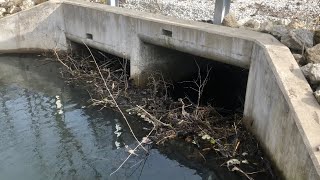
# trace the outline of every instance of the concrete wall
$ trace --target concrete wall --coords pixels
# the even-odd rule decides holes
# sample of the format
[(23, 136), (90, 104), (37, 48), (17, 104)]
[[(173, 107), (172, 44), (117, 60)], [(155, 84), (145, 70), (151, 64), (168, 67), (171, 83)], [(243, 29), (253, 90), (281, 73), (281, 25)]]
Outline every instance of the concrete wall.
[[(310, 88), (288, 48), (279, 43), (276, 39), (268, 35), (255, 32), (218, 26), (196, 22), (187, 21), (129, 10), (84, 2), (65, 1), (61, 4), (49, 2), (27, 11), (0, 20), (0, 25), (5, 28), (0, 30), (0, 52), (32, 48), (47, 49), (58, 47), (62, 50), (66, 48), (66, 38), (76, 42), (83, 43), (118, 56), (130, 59), (132, 77), (139, 81), (148, 76), (144, 75), (156, 69), (177, 69), (177, 71), (188, 69), (189, 65), (184, 63), (183, 58), (179, 59), (183, 52), (250, 69), (246, 97), (244, 116), (247, 125), (257, 137), (279, 169), (287, 179), (320, 179), (320, 169), (319, 165), (320, 153), (317, 148), (320, 144), (320, 128), (319, 121), (320, 107), (313, 96)], [(39, 12), (45, 16), (34, 17)]]
[[(88, 45), (118, 56), (130, 59), (131, 67), (131, 76), (135, 79), (142, 79), (146, 76), (140, 76), (146, 71), (150, 71), (146, 63), (150, 64), (150, 60), (159, 62), (159, 56), (163, 56), (163, 54), (157, 54), (162, 51), (155, 50), (153, 54), (143, 49), (154, 48), (149, 46), (152, 44), (176, 50), (211, 59), (216, 59), (225, 63), (247, 68), (249, 67), (253, 42), (245, 38), (241, 38), (242, 34), (244, 37), (247, 32), (235, 29), (195, 22), (184, 21), (172, 18), (149, 14), (147, 15), (143, 12), (136, 12), (125, 9), (83, 2), (65, 1), (63, 6), (66, 34), (67, 38), (80, 43), (85, 43)], [(92, 35), (92, 39), (88, 38), (88, 34)], [(170, 64), (166, 67), (170, 68)]]
[(46, 50), (50, 49), (65, 50), (67, 49), (63, 23), (62, 11), (60, 3), (45, 3), (31, 9), (27, 11), (20, 12), (16, 14), (5, 17), (0, 20), (0, 53), (11, 52), (13, 53), (18, 52), (39, 52), (39, 50)]
[(282, 45), (269, 45), (266, 47), (257, 45), (254, 47), (247, 88), (244, 114), (247, 125), (258, 138), (269, 155), (286, 179), (319, 179), (319, 153), (316, 149), (320, 142), (319, 129), (319, 104), (316, 102), (311, 90), (289, 50)]

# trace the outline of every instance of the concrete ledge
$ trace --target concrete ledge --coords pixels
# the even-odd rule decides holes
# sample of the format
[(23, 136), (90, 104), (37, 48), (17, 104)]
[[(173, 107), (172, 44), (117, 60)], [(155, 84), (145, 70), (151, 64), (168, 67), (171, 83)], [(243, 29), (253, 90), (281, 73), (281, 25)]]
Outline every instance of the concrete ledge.
[(274, 38), (268, 35), (246, 30), (236, 29), (190, 21), (179, 20), (174, 18), (151, 14), (86, 2), (65, 1), (61, 3), (50, 2), (44, 3), (34, 8), (0, 20), (0, 26), (4, 28), (0, 29), (0, 52), (9, 52), (22, 50), (55, 49), (67, 50), (66, 39), (81, 43), (85, 43), (91, 46), (118, 56), (130, 59), (131, 77), (139, 79), (145, 71), (162, 66), (172, 68), (176, 68), (171, 57), (177, 57), (175, 53), (171, 56), (166, 56), (165, 51), (162, 47), (183, 52), (250, 69), (246, 97), (244, 115), (246, 124), (258, 138), (281, 173), (288, 179), (320, 179), (320, 152), (316, 149), (320, 144), (320, 116), (320, 107), (313, 96), (312, 91), (289, 50)]

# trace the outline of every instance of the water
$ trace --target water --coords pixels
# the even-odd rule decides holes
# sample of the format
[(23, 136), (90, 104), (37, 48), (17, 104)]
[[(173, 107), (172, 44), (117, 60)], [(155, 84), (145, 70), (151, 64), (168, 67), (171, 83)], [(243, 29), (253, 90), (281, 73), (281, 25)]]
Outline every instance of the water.
[[(86, 108), (87, 93), (71, 87), (63, 82), (59, 77), (59, 64), (53, 63), (50, 59), (39, 56), (16, 55), (14, 56), (0, 56), (0, 179), (13, 180), (74, 179), (84, 180), (91, 179), (160, 179), (186, 179), (190, 180), (205, 179), (235, 179), (234, 174), (226, 173), (220, 174), (194, 161), (185, 160), (177, 155), (175, 147), (160, 150), (156, 149), (150, 149), (150, 154), (146, 155), (142, 152), (136, 152), (140, 155), (132, 157), (118, 172), (111, 176), (110, 175), (122, 162), (128, 155), (125, 146), (134, 147), (136, 143), (118, 114), (109, 110), (99, 111), (95, 109)], [(143, 124), (136, 124), (135, 128), (142, 132)], [(179, 148), (184, 149), (184, 145)]]

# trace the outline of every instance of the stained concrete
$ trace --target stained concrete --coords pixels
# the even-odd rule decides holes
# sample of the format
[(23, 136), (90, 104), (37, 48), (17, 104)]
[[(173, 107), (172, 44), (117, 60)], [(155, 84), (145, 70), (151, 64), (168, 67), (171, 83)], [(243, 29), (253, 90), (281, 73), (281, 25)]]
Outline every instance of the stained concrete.
[[(147, 77), (148, 72), (158, 68), (163, 70), (176, 68), (178, 72), (187, 69), (172, 62), (176, 60), (179, 53), (183, 52), (237, 66), (250, 69), (247, 87), (244, 116), (247, 125), (257, 137), (276, 166), (286, 179), (320, 179), (320, 152), (316, 150), (320, 143), (320, 128), (319, 121), (320, 107), (313, 96), (312, 91), (289, 50), (270, 35), (249, 31), (183, 20), (119, 8), (85, 2), (66, 1), (56, 2), (51, 1), (40, 5), (27, 11), (23, 11), (15, 15), (9, 16), (0, 20), (0, 53), (13, 52), (56, 49), (67, 50), (67, 39), (77, 42), (86, 44), (93, 47), (121, 57), (130, 59), (131, 77), (138, 81)], [(172, 50), (168, 54), (165, 48)], [(184, 60), (180, 60), (182, 65)]]
[(62, 13), (62, 8), (60, 3), (44, 3), (27, 11), (20, 12), (0, 19), (0, 53), (11, 52), (35, 52), (52, 49), (61, 50), (66, 50), (67, 48), (66, 40), (64, 30), (63, 18)]

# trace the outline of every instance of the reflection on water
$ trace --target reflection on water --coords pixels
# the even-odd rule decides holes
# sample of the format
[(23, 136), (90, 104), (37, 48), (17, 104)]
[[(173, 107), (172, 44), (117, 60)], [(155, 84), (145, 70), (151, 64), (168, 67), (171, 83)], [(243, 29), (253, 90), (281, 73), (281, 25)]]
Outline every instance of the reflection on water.
[(58, 78), (58, 65), (43, 57), (15, 57), (0, 56), (0, 179), (22, 179), (26, 180), (59, 179), (183, 179), (207, 179), (208, 175), (200, 174), (195, 170), (188, 168), (161, 154), (156, 149), (152, 149), (149, 156), (145, 157), (141, 152), (139, 156), (131, 158), (114, 176), (109, 176), (122, 162), (129, 155), (125, 150), (125, 145), (135, 147), (135, 142), (118, 114), (106, 111), (102, 112), (83, 108), (84, 94), (73, 89)]

